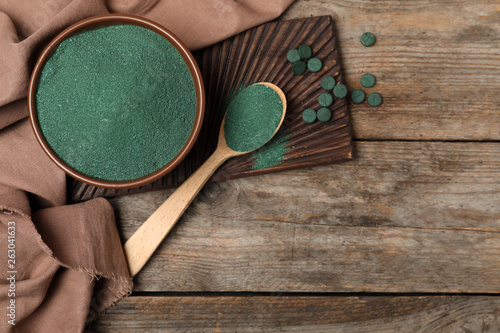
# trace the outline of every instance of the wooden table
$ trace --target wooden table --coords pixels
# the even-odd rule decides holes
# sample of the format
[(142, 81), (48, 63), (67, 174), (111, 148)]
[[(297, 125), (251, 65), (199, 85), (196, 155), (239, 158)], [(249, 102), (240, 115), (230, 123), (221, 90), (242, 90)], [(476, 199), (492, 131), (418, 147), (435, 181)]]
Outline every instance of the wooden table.
[[(346, 163), (208, 184), (136, 279), (133, 295), (120, 301), (89, 326), (95, 332), (133, 331), (202, 332), (500, 332), (500, 2), (487, 0), (412, 1), (305, 0), (296, 2), (280, 19), (287, 19), (330, 14), (336, 23), (346, 78), (350, 89), (360, 88), (359, 77), (368, 71), (378, 77), (375, 89), (385, 97), (382, 107), (372, 108), (366, 104), (350, 105), (355, 141), (355, 160)], [(120, 233), (125, 241), (172, 191), (166, 190), (111, 199), (116, 210)], [(371, 31), (378, 37), (376, 46), (369, 48), (360, 47), (359, 38), (364, 31)]]

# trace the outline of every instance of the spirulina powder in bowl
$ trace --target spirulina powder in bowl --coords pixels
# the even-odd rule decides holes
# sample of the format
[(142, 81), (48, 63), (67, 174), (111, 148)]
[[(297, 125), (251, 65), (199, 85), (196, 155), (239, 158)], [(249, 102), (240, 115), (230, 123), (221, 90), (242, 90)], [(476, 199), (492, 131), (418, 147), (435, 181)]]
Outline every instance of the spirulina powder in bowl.
[(72, 169), (91, 178), (112, 181), (126, 181), (138, 179), (156, 171), (170, 162), (183, 148), (192, 131), (196, 112), (196, 94), (193, 79), (185, 62), (175, 47), (159, 34), (143, 27), (125, 24), (99, 28), (74, 35), (61, 43), (45, 64), (40, 76), (36, 96), (36, 107), (39, 126), (44, 137), (51, 149)]

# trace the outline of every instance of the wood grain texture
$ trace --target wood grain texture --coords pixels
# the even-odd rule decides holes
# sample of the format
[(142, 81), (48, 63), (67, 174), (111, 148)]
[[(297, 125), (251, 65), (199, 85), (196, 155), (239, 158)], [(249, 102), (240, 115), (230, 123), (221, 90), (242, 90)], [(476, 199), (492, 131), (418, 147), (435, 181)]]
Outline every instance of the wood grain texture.
[[(500, 9), (498, 1), (478, 0), (423, 1), (391, 0), (366, 1), (356, 0), (310, 0), (295, 2), (281, 19), (287, 19), (318, 15), (331, 15), (335, 20), (345, 77), (350, 89), (362, 88), (359, 81), (363, 73), (371, 73), (377, 77), (377, 84), (372, 88), (363, 89), (367, 92), (379, 92), (384, 98), (384, 104), (378, 108), (369, 107), (366, 103), (348, 106), (352, 117), (355, 139), (452, 140), (500, 140), (500, 81), (497, 76), (500, 71)], [(373, 47), (365, 48), (358, 40), (364, 31), (370, 31), (376, 35), (377, 41)]]
[(324, 296), (319, 297), (273, 296), (268, 297), (255, 296), (251, 297), (130, 297), (121, 301), (110, 309), (90, 326), (93, 332), (166, 332), (315, 332), (348, 332), (352, 333), (381, 332), (420, 333), (437, 332), (444, 333), (497, 332), (500, 325), (500, 297), (480, 296), (476, 297), (460, 296), (373, 297), (346, 297)]
[[(496, 142), (361, 142), (355, 146), (356, 159), (352, 162), (208, 184), (147, 266), (136, 278), (136, 291), (294, 291), (395, 292), (408, 293), (413, 291), (498, 293), (500, 289), (500, 145)], [(500, 8), (497, 1), (477, 0), (422, 1), (382, 0), (297, 0), (281, 19), (326, 15), (333, 16), (346, 81), (350, 89), (360, 88), (359, 78), (368, 71), (378, 77), (375, 87), (364, 90), (382, 93), (385, 100), (380, 108), (349, 104), (354, 134), (358, 140), (429, 140), (500, 141), (500, 82), (497, 77), (500, 67)], [(219, 332), (430, 332), (499, 332), (500, 304), (498, 296), (312, 297), (281, 297), (276, 294), (268, 297), (130, 297), (119, 302), (91, 326), (98, 332), (118, 331)], [(171, 189), (111, 199), (118, 217), (119, 229), (124, 241), (167, 198)], [(364, 31), (372, 31), (379, 38), (373, 48), (363, 48), (358, 41)]]
[[(196, 143), (185, 159), (171, 172), (164, 177), (147, 185), (136, 188), (119, 190), (98, 188), (75, 181), (71, 187), (70, 196), (74, 202), (101, 196), (107, 197), (153, 190), (152, 189), (177, 187), (199, 167), (215, 149), (220, 126), (228, 103), (238, 90), (254, 83), (269, 82), (278, 86), (285, 94), (288, 106), (286, 116), (280, 129), (275, 138), (286, 138), (287, 151), (279, 164), (261, 169), (254, 169), (255, 155), (258, 151), (231, 159), (217, 170), (211, 180), (217, 181), (338, 162), (352, 159), (352, 140), (346, 98), (336, 99), (331, 107), (332, 119), (326, 123), (317, 121), (313, 124), (305, 123), (302, 119), (302, 111), (307, 108), (319, 109), (318, 96), (325, 91), (320, 86), (321, 79), (327, 75), (334, 76), (337, 82), (344, 82), (341, 70), (332, 19), (328, 16), (274, 22), (261, 25), (195, 53), (204, 81), (206, 96), (206, 110), (203, 125)], [(312, 47), (315, 56), (322, 60), (323, 64), (321, 71), (314, 73), (309, 71), (299, 76), (293, 73), (291, 63), (287, 61), (287, 52), (306, 43)]]
[[(492, 143), (368, 142), (357, 142), (357, 159), (348, 163), (286, 172), (207, 185), (136, 279), (135, 291), (216, 291), (391, 292), (479, 292), (496, 293), (500, 287), (500, 145)], [(171, 192), (167, 190), (115, 198), (111, 200), (116, 209), (123, 240), (127, 239)]]

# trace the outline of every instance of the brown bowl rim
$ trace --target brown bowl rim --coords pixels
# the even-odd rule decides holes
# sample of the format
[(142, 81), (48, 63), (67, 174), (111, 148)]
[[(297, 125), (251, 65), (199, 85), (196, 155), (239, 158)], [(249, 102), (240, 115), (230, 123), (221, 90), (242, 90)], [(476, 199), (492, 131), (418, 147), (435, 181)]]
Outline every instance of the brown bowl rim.
[[(138, 16), (126, 14), (107, 14), (87, 18), (70, 26), (57, 35), (43, 50), (36, 62), (30, 78), (28, 93), (28, 105), (30, 122), (37, 140), (45, 152), (54, 163), (72, 177), (83, 182), (94, 186), (113, 189), (130, 188), (147, 184), (165, 175), (171, 171), (185, 158), (192, 148), (200, 132), (204, 116), (205, 106), (205, 94), (203, 81), (200, 70), (192, 54), (184, 43), (170, 31), (161, 25), (151, 20)], [(192, 76), (196, 93), (197, 102), (195, 118), (191, 134), (180, 152), (166, 165), (154, 172), (143, 177), (132, 180), (122, 181), (108, 181), (87, 176), (71, 168), (53, 152), (43, 135), (37, 120), (35, 101), (35, 96), (39, 75), (46, 61), (58, 45), (69, 36), (84, 29), (96, 24), (113, 25), (118, 24), (132, 24), (147, 28), (158, 33), (168, 40), (178, 51), (183, 58)]]

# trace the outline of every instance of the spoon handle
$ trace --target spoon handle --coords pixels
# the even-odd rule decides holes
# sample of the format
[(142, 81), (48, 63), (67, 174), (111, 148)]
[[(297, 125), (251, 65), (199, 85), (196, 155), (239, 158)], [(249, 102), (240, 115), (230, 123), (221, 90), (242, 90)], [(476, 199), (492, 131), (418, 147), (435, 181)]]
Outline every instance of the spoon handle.
[(127, 260), (130, 273), (133, 278), (143, 267), (172, 228), (179, 219), (210, 177), (221, 164), (231, 156), (231, 152), (225, 149), (218, 148), (197, 171), (193, 174), (174, 192), (170, 196), (143, 224), (124, 244), (124, 252)]

